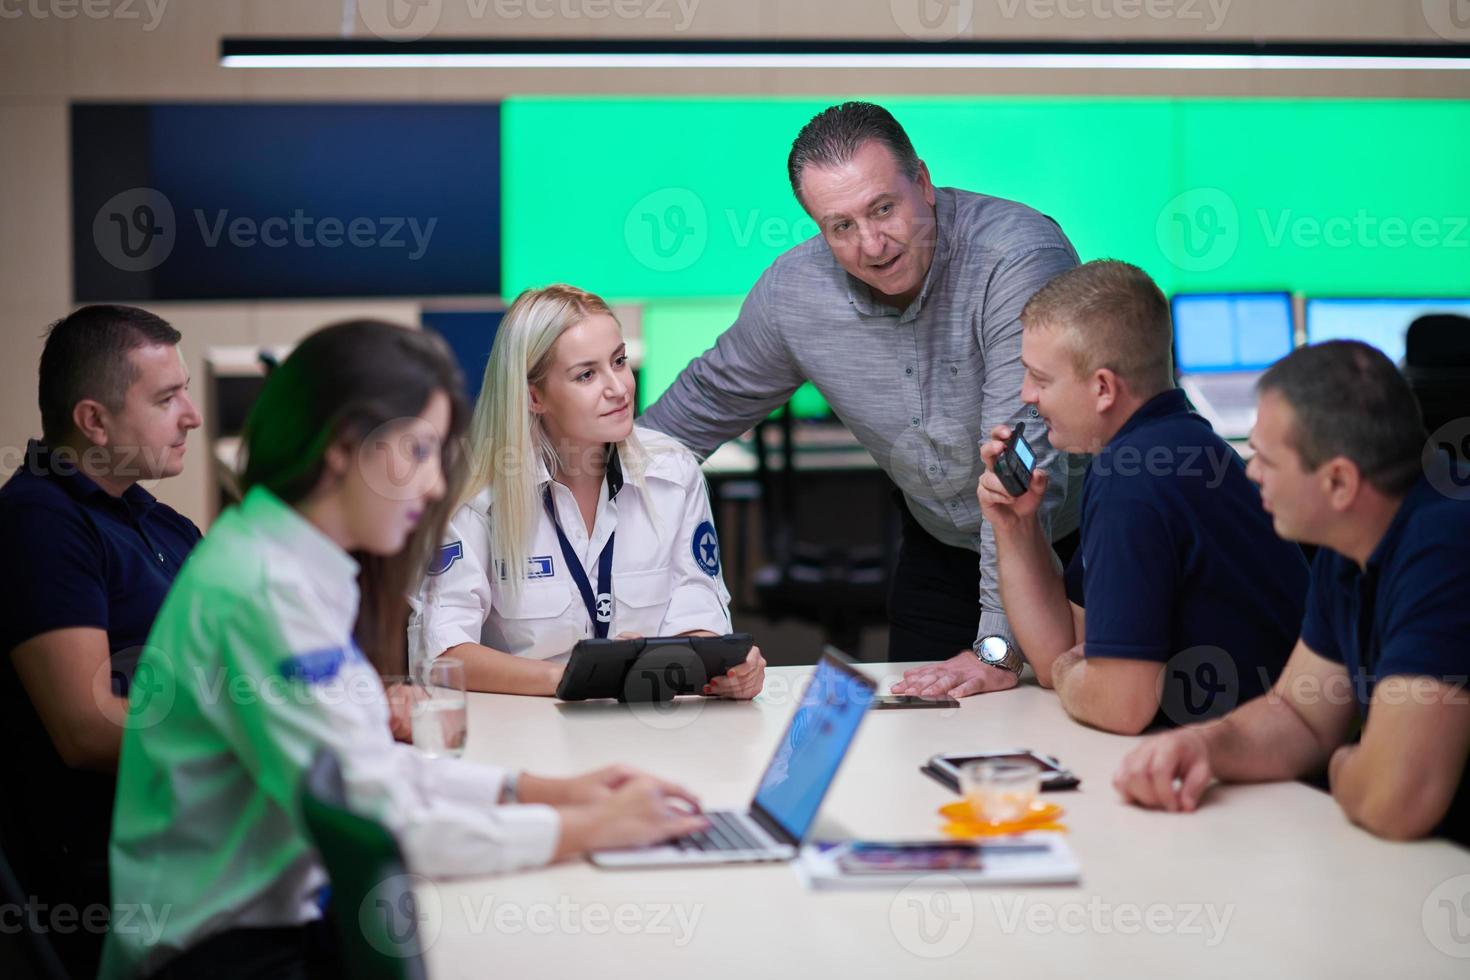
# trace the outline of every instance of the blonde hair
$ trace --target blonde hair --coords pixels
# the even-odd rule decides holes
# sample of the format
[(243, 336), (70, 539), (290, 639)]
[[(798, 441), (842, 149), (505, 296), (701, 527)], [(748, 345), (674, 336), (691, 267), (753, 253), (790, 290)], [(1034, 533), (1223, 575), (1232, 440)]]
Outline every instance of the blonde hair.
[[(542, 499), (536, 480), (538, 460), (553, 477), (559, 470), (559, 459), (538, 415), (530, 407), (530, 387), (541, 382), (551, 369), (555, 345), (565, 331), (597, 314), (616, 318), (606, 302), (594, 294), (563, 283), (524, 291), (515, 299), (500, 324), (488, 361), (469, 433), (469, 475), (461, 506), (489, 486), (494, 491), (489, 516), (493, 560), (486, 574), (503, 576), (506, 589), (513, 595), (518, 593)], [(635, 432), (617, 446), (625, 477), (642, 491), (648, 456)]]
[(1078, 377), (1087, 377), (1097, 370), (1110, 369), (1140, 397), (1150, 397), (1174, 386), (1172, 371), (1172, 327), (1168, 302), (1154, 281), (1141, 268), (1116, 260), (1096, 260), (1060, 274), (1035, 293), (1020, 315), (1025, 329), (1061, 329)]

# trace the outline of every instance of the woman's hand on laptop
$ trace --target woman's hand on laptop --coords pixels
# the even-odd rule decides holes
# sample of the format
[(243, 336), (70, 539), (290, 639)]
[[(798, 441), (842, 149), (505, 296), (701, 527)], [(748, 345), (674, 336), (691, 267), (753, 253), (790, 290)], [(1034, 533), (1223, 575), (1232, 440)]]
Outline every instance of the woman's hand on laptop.
[(523, 773), (518, 781), (517, 794), (521, 802), (557, 805), (582, 805), (602, 803), (611, 798), (618, 789), (637, 778), (651, 778), (645, 773), (627, 765), (612, 765), (574, 777), (564, 778), (544, 777)]
[(556, 853), (560, 858), (587, 851), (647, 846), (700, 831), (708, 826), (707, 819), (700, 814), (697, 798), (682, 788), (639, 772), (617, 788), (607, 799), (595, 804), (561, 808), (562, 830)]

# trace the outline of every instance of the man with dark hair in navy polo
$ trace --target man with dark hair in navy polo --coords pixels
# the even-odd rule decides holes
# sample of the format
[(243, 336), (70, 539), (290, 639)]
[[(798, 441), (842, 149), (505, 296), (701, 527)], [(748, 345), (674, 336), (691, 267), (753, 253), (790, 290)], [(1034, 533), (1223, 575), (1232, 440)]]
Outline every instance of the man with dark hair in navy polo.
[[(1002, 597), (1019, 644), (1043, 686), (1055, 688), (1067, 713), (1085, 724), (1125, 734), (1217, 716), (1270, 687), (1288, 657), (1301, 617), (1309, 575), (1300, 548), (1276, 537), (1239, 457), (1190, 407), (1172, 379), (1170, 314), (1164, 295), (1143, 271), (1126, 263), (1100, 260), (1063, 273), (1037, 292), (1022, 312), (1024, 382), (1020, 396), (1049, 431), (1051, 444), (1063, 452), (1094, 454), (1084, 480), (1080, 548), (1063, 575), (1035, 516), (1051, 475), (1038, 469), (1026, 494), (1012, 498), (993, 470), (1011, 429), (1000, 425), (980, 453), (988, 465), (977, 492), (987, 518), (996, 529)], [(944, 664), (906, 674), (905, 692), (929, 695), (944, 689), (948, 679), (927, 676)]]
[[(0, 828), (7, 853), (27, 893), (44, 905), (70, 907), (70, 930), (50, 929), (53, 945), (77, 975), (95, 973), (108, 899), (106, 858), (118, 757), (132, 673), (164, 596), (201, 533), (192, 522), (158, 501), (137, 482), (175, 476), (182, 470), (186, 435), (202, 422), (187, 390), (189, 380), (175, 328), (144, 310), (123, 306), (88, 306), (51, 326), (40, 362), (39, 394), (43, 439), (29, 443), (24, 462), (0, 490), (0, 727), (4, 737), (3, 770), (7, 799)], [(33, 917), (45, 924), (50, 913), (37, 907)]]
[(1464, 554), (1470, 535), (1470, 473), (1427, 444), (1418, 406), (1404, 378), (1382, 352), (1345, 340), (1300, 349), (1273, 366), (1261, 379), (1250, 472), (1281, 536), (1319, 545), (1299, 641), (1271, 695), (1255, 699), (1210, 725), (1186, 728), (1146, 741), (1125, 759), (1113, 782), (1128, 801), (1172, 811), (1194, 811), (1211, 781), (1254, 782), (1285, 780), (1326, 772), (1332, 793), (1349, 820), (1382, 837), (1407, 840), (1434, 834), (1470, 845), (1470, 695), (1470, 565)]

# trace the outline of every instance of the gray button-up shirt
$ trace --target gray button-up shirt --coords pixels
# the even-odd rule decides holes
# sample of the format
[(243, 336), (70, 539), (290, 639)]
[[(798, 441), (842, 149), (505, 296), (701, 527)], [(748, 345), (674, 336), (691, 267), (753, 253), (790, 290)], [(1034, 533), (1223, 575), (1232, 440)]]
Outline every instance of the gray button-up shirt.
[(902, 491), (915, 520), (937, 540), (979, 553), (981, 635), (1012, 635), (1001, 605), (993, 531), (983, 519), (974, 491), (983, 469), (977, 445), (997, 424), (1028, 421), (1026, 436), (1051, 478), (1043, 513), (1054, 540), (1077, 528), (1082, 467), (1059, 462), (1033, 409), (1021, 403), (1021, 310), (1034, 293), (1055, 276), (1078, 265), (1077, 254), (1055, 221), (1019, 203), (950, 188), (936, 189), (935, 254), (919, 295), (904, 311), (876, 302), (865, 284), (845, 273), (819, 235), (781, 255), (754, 284), (735, 322), (643, 416), (642, 423), (676, 437), (702, 457), (763, 419), (808, 379)]

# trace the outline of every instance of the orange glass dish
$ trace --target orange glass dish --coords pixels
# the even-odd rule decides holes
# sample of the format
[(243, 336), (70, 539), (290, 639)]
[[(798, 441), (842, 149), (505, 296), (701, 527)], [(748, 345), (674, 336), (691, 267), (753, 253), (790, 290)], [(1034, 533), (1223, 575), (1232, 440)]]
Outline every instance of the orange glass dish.
[(1066, 831), (1066, 827), (1056, 821), (1066, 812), (1059, 805), (1041, 800), (1034, 801), (1023, 816), (1017, 820), (1002, 822), (991, 822), (984, 819), (972, 807), (968, 801), (961, 800), (941, 807), (938, 813), (948, 821), (941, 829), (948, 836), (959, 838), (1008, 835), (1033, 831)]

